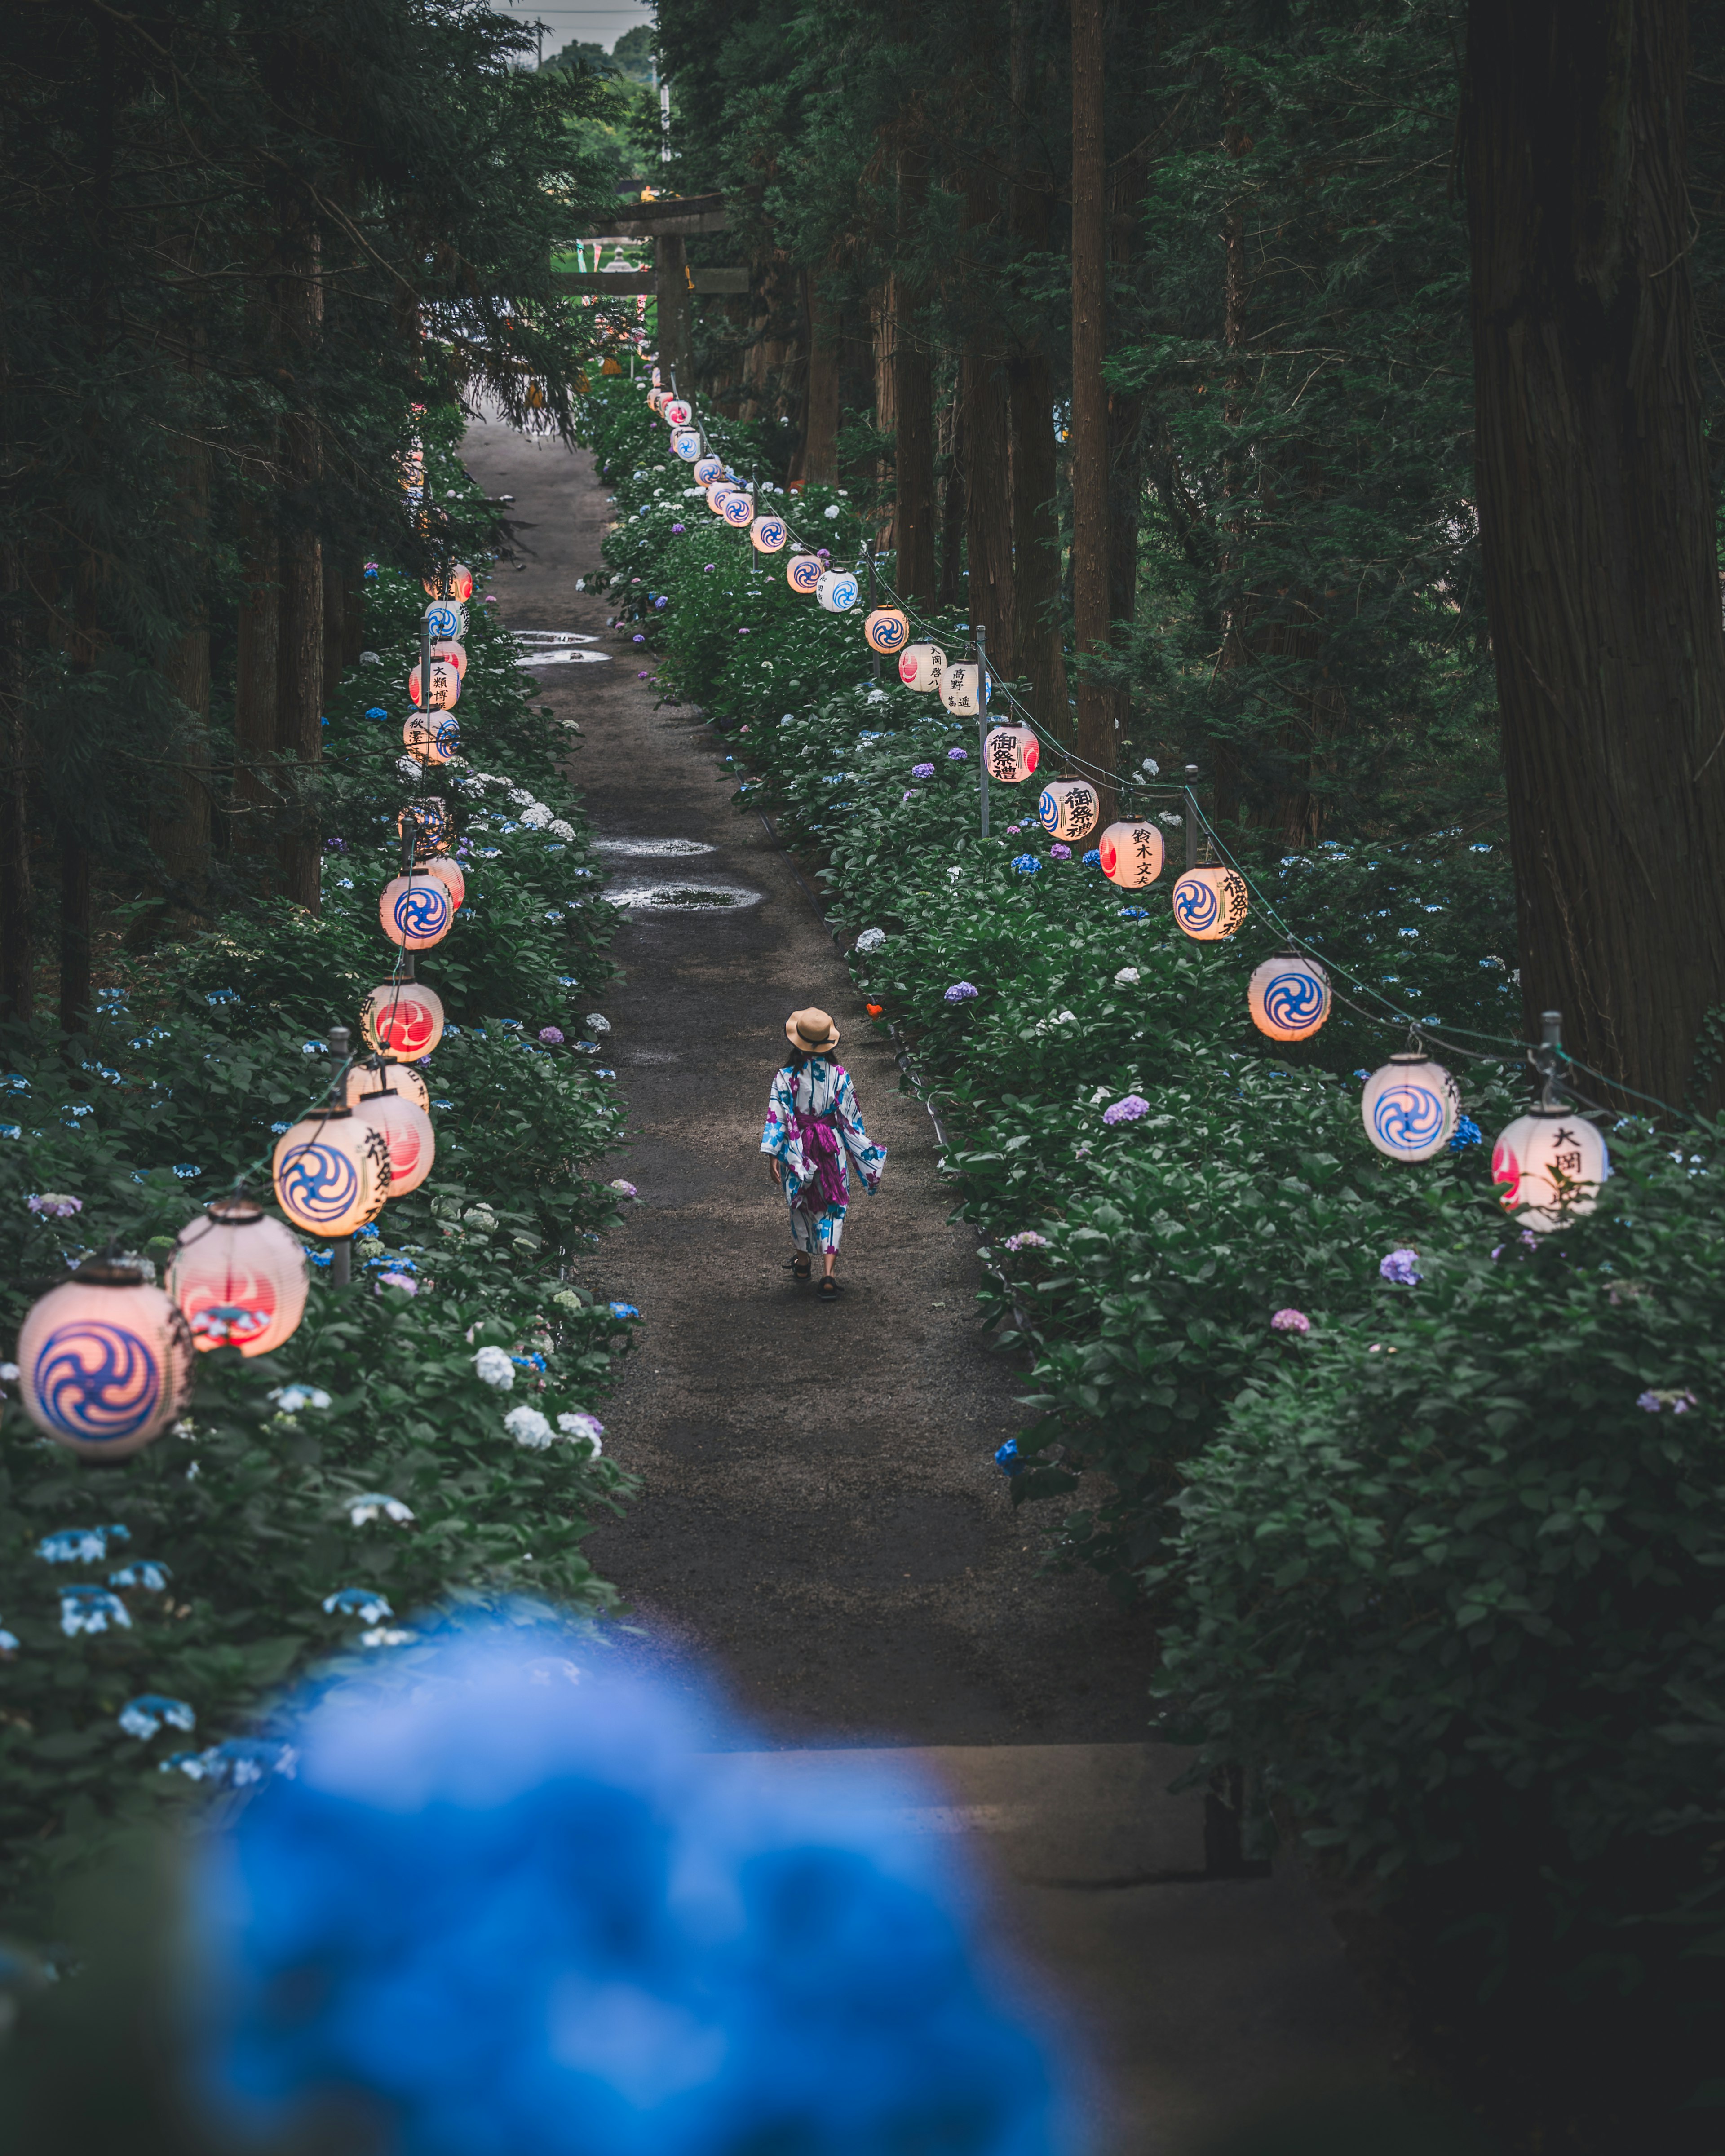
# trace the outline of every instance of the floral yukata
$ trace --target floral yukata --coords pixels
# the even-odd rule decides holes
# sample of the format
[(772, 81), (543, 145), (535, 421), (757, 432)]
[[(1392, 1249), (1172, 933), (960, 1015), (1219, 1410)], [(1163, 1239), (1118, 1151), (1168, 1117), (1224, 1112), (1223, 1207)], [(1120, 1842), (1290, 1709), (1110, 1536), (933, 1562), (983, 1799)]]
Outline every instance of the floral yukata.
[(793, 1243), (801, 1252), (837, 1252), (850, 1193), (849, 1165), (853, 1159), (865, 1187), (871, 1194), (878, 1188), (887, 1153), (868, 1140), (849, 1074), (839, 1065), (826, 1057), (814, 1057), (799, 1070), (783, 1066), (774, 1076), (760, 1149), (780, 1161)]

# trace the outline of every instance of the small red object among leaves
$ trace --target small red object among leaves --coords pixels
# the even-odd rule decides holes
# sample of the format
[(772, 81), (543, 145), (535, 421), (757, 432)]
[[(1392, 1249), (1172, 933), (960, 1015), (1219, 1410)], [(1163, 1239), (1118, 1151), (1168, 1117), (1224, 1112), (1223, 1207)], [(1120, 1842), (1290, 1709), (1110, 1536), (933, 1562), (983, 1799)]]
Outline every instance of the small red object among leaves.
[(865, 1005), (867, 1014), (873, 1018), (877, 1018), (882, 1014), (884, 1006), (875, 1003), (870, 1003)]

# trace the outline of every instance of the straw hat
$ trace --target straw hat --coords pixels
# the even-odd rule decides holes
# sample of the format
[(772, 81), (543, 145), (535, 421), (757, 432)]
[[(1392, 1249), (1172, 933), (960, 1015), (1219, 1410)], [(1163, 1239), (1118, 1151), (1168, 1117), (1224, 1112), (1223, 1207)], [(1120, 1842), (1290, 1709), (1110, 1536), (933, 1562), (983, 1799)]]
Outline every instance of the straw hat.
[(785, 1023), (785, 1034), (791, 1046), (809, 1055), (823, 1054), (835, 1047), (839, 1038), (839, 1029), (829, 1014), (818, 1008), (812, 1007), (793, 1013)]

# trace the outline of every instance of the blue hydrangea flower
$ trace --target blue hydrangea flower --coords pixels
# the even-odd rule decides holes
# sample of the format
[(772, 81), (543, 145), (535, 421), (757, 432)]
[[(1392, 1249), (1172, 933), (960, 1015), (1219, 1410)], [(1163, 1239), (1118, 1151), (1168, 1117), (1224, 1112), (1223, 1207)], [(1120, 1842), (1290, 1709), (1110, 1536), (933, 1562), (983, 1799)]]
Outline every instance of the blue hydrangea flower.
[(1418, 1253), (1411, 1249), (1401, 1248), (1387, 1254), (1380, 1261), (1378, 1269), (1381, 1277), (1394, 1284), (1411, 1286), (1420, 1283), (1423, 1276), (1418, 1264)]
[(962, 747), (952, 747), (946, 752), (947, 760), (956, 762), (968, 761), (968, 750)]
[(1135, 905), (1119, 908), (1119, 918), (1137, 920), (1149, 917), (1147, 909)]
[(381, 706), (373, 706), (367, 709), (365, 715), (369, 719), (374, 721), (384, 721), (388, 718), (388, 708)]
[(199, 1753), (177, 1752), (161, 1763), (161, 1772), (180, 1772), (192, 1779), (217, 1788), (240, 1789), (257, 1784), (271, 1774), (292, 1777), (298, 1757), (292, 1746), (275, 1739), (234, 1738)]
[(21, 1643), (18, 1635), (5, 1629), (0, 1627), (0, 1655), (12, 1655), (20, 1650)]
[(201, 1176), (203, 1172), (200, 1166), (182, 1163), (174, 1165), (173, 1172), (177, 1178), (182, 1179), (193, 1179)]
[(943, 1000), (949, 1004), (957, 1004), (978, 998), (979, 992), (974, 985), (966, 981), (962, 980), (947, 987), (943, 993)]
[(62, 1632), (68, 1637), (105, 1633), (111, 1626), (131, 1630), (131, 1620), (122, 1600), (107, 1589), (95, 1585), (74, 1585), (60, 1589), (60, 1621)]
[(998, 1448), (993, 1455), (995, 1462), (1006, 1475), (1012, 1476), (1023, 1471), (1025, 1463), (1020, 1456), (1015, 1439), (1010, 1439)]
[(1482, 1132), (1478, 1124), (1466, 1116), (1459, 1117), (1455, 1132), (1448, 1142), (1447, 1150), (1458, 1153), (1482, 1142)]
[(114, 1589), (131, 1589), (160, 1593), (166, 1592), (172, 1570), (166, 1563), (155, 1560), (136, 1560), (109, 1575), (107, 1584)]
[(358, 1588), (347, 1588), (332, 1593), (323, 1599), (321, 1606), (326, 1614), (341, 1614), (349, 1615), (368, 1625), (394, 1614), (388, 1599), (378, 1592)]
[(1100, 848), (1091, 848), (1081, 855), (1081, 865), (1091, 866), (1100, 865)]
[(1040, 872), (1042, 864), (1039, 857), (1030, 853), (1025, 853), (1014, 858), (1011, 866), (1021, 875), (1033, 875)]
[(239, 993), (230, 988), (223, 988), (207, 993), (206, 1000), (211, 1007), (238, 1003), (240, 999)]
[(639, 1318), (640, 1313), (636, 1306), (626, 1302), (614, 1301), (608, 1306), (610, 1314), (617, 1319)]
[(107, 1557), (109, 1543), (130, 1541), (130, 1529), (119, 1522), (105, 1526), (64, 1528), (49, 1534), (38, 1543), (36, 1554), (43, 1561), (52, 1563), (102, 1562)]
[(121, 1711), (117, 1717), (121, 1728), (129, 1735), (144, 1741), (154, 1738), (166, 1723), (187, 1732), (195, 1728), (197, 1717), (193, 1708), (187, 1702), (163, 1695), (147, 1693), (131, 1699)]
[(327, 1409), (331, 1404), (331, 1395), (323, 1389), (300, 1383), (272, 1389), (268, 1396), (283, 1414), (294, 1414), (308, 1409)]

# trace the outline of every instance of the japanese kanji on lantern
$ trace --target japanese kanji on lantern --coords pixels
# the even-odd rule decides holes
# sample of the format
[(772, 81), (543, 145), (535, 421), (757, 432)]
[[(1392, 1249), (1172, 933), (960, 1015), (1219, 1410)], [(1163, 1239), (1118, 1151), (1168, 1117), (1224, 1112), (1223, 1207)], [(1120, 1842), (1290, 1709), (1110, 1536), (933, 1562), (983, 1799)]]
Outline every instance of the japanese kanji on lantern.
[(1034, 728), (1025, 726), (1002, 726), (990, 729), (984, 740), (984, 755), (988, 777), (1004, 783), (1019, 784), (1035, 774), (1040, 759), (1040, 742)]
[(1174, 884), (1171, 896), (1175, 924), (1195, 941), (1222, 940), (1234, 934), (1246, 917), (1250, 896), (1244, 880), (1234, 870), (1219, 866), (1203, 866), (1186, 871)]
[(137, 1452), (177, 1416), (192, 1392), (194, 1353), (192, 1336), (179, 1310), (167, 1294), (146, 1281), (141, 1262), (122, 1260), (87, 1260), (70, 1279), (51, 1289), (32, 1306), (21, 1329), (16, 1355), (21, 1402), (31, 1421), (49, 1437), (88, 1459), (118, 1459)]
[(407, 753), (428, 767), (445, 764), (459, 751), (459, 726), (452, 715), (434, 712), (429, 714), (415, 712), (405, 721), (402, 735)]
[(899, 677), (903, 685), (919, 692), (937, 692), (947, 664), (944, 650), (932, 643), (920, 642), (908, 644), (900, 654), (898, 663)]
[(448, 600), (464, 604), (470, 598), (473, 588), (473, 575), (465, 564), (454, 563), (441, 577), (429, 576), (423, 579), (423, 587), (429, 597), (434, 600)]
[(416, 664), (409, 673), (408, 686), (410, 698), (415, 707), (438, 710), (453, 709), (459, 699), (461, 677), (454, 666), (446, 660), (432, 660), (429, 672), (430, 687), (429, 698), (423, 693), (420, 666)]
[(353, 1115), (382, 1136), (388, 1152), (391, 1169), (387, 1197), (398, 1198), (409, 1194), (424, 1182), (435, 1160), (435, 1139), (429, 1116), (400, 1082), (403, 1070), (398, 1065), (389, 1071), (389, 1082), (363, 1091), (352, 1104)]
[(345, 1106), (313, 1109), (278, 1140), (273, 1157), (272, 1173), (277, 1201), (290, 1222), (303, 1231), (326, 1238), (345, 1237), (377, 1216), (388, 1194), (391, 1173), (388, 1149), (381, 1134)]
[(370, 1048), (408, 1061), (418, 1061), (432, 1053), (444, 1035), (444, 1014), (439, 996), (421, 982), (389, 981), (375, 987), (367, 995), (360, 1014), (362, 1036)]
[(947, 665), (941, 674), (938, 691), (942, 706), (957, 716), (978, 716), (981, 710), (981, 666), (976, 663), (958, 662)]
[(1085, 838), (1095, 826), (1100, 809), (1096, 788), (1089, 782), (1080, 779), (1052, 780), (1044, 788), (1038, 803), (1038, 817), (1045, 829), (1058, 840), (1069, 841)]
[(857, 601), (859, 588), (856, 578), (852, 572), (826, 569), (816, 583), (815, 593), (819, 604), (826, 610), (835, 613), (849, 610)]
[(1460, 1093), (1450, 1071), (1416, 1050), (1394, 1055), (1368, 1078), (1362, 1097), (1361, 1113), (1365, 1132), (1373, 1147), (1389, 1158), (1415, 1164), (1435, 1157), (1453, 1136), (1460, 1113)]
[(1332, 997), (1327, 972), (1316, 963), (1290, 952), (1264, 960), (1253, 972), (1248, 985), (1249, 1011), (1255, 1026), (1270, 1038), (1284, 1043), (1305, 1040), (1322, 1026), (1331, 1012)]
[(416, 952), (434, 947), (448, 934), (454, 913), (449, 888), (437, 878), (418, 873), (390, 880), (378, 901), (380, 923), (387, 937), (400, 947)]
[(896, 608), (875, 608), (865, 618), (864, 630), (865, 639), (871, 649), (885, 655), (891, 655), (905, 649), (909, 634), (909, 623), (905, 614)]
[(1105, 829), (1098, 842), (1099, 863), (1106, 876), (1120, 888), (1140, 888), (1157, 880), (1164, 863), (1164, 845), (1161, 833), (1154, 824), (1138, 818), (1117, 821)]
[(788, 529), (783, 520), (776, 515), (757, 517), (750, 530), (751, 541), (757, 552), (765, 554), (780, 552), (788, 542)]
[(440, 662), (453, 666), (459, 678), (465, 683), (468, 661), (465, 645), (456, 639), (443, 639), (432, 642), (429, 654), (434, 666)]
[(1539, 1107), (1515, 1120), (1499, 1135), (1493, 1149), (1492, 1173), (1502, 1204), (1526, 1227), (1544, 1233), (1595, 1209), (1599, 1187), (1610, 1173), (1606, 1143), (1594, 1125), (1568, 1107)]
[(218, 1199), (179, 1231), (163, 1285), (183, 1315), (199, 1350), (232, 1345), (247, 1358), (272, 1352), (295, 1333), (304, 1313), (309, 1278), (304, 1251), (296, 1237), (249, 1198), (230, 1197)]
[(800, 553), (791, 557), (786, 566), (786, 578), (792, 589), (805, 595), (815, 593), (826, 567), (817, 555)]

